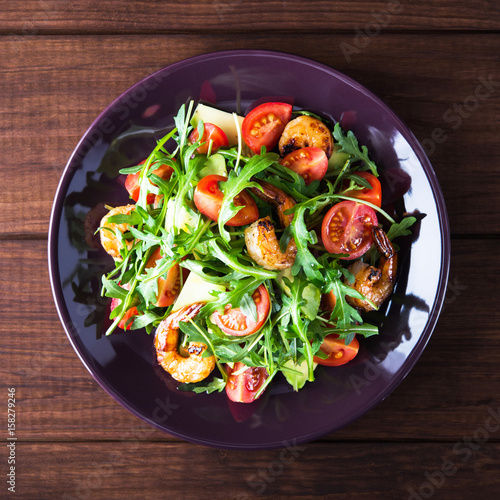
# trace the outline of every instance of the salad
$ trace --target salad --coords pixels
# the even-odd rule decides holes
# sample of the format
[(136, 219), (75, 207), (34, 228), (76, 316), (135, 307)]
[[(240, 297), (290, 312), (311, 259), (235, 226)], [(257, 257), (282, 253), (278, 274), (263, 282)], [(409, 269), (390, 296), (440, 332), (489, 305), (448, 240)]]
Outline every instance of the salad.
[(407, 234), (415, 219), (410, 216), (397, 221), (382, 209), (382, 193), (378, 170), (365, 146), (360, 146), (354, 134), (307, 111), (294, 109), (285, 102), (269, 102), (255, 106), (244, 118), (201, 104), (190, 103), (179, 108), (173, 127), (141, 164), (120, 170), (132, 202), (124, 206), (110, 207), (99, 227), (101, 245), (115, 260), (115, 268), (102, 278), (102, 293), (111, 299), (111, 324), (106, 333), (144, 329), (151, 335), (159, 365), (181, 384), (178, 389), (209, 393), (224, 390), (232, 401), (246, 403), (256, 400), (277, 376), (284, 376), (296, 391), (313, 380), (316, 365), (337, 366), (350, 362), (358, 353), (359, 339), (378, 334), (378, 327), (365, 321), (365, 312), (377, 310), (392, 293), (397, 273), (397, 247), (392, 240)]

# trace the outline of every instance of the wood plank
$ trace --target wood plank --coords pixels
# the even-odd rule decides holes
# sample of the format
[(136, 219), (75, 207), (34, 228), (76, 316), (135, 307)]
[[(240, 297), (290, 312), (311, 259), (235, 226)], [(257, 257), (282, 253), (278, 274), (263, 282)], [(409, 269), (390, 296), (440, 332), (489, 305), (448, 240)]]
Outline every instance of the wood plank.
[[(101, 110), (130, 86), (157, 69), (184, 58), (207, 52), (237, 47), (287, 51), (291, 50), (336, 68), (364, 84), (395, 110), (425, 145), (443, 188), (453, 232), (463, 234), (500, 233), (496, 213), (500, 211), (500, 178), (490, 166), (500, 163), (497, 145), (499, 106), (500, 35), (382, 35), (371, 39), (366, 47), (348, 55), (341, 44), (354, 44), (352, 33), (344, 35), (303, 35), (300, 46), (295, 45), (293, 35), (141, 36), (38, 37), (0, 38), (0, 58), (2, 62), (0, 92), (4, 98), (0, 116), (0, 149), (7, 151), (0, 174), (3, 185), (10, 185), (0, 202), (3, 223), (0, 228), (0, 237), (46, 234), (53, 196), (64, 166), (79, 139)], [(482, 87), (483, 100), (475, 102), (474, 94), (483, 79), (490, 80), (490, 91)], [(488, 182), (476, 182), (478, 176), (485, 178)]]
[(67, 0), (26, 1), (21, 8), (16, 2), (1, 0), (0, 5), (2, 33), (25, 35), (52, 33), (97, 33), (101, 32), (128, 33), (167, 33), (201, 31), (256, 31), (267, 32), (271, 31), (364, 30), (374, 34), (381, 30), (418, 30), (439, 29), (443, 30), (460, 29), (472, 30), (498, 29), (500, 13), (497, 3), (480, 0), (472, 3), (461, 0), (449, 2), (442, 0), (413, 3), (406, 0), (374, 0), (358, 2), (354, 5), (346, 0), (331, 2), (324, 0), (311, 2), (271, 0), (267, 2), (251, 1), (204, 0), (200, 1), (189, 0), (181, 3), (156, 1), (142, 2), (135, 0), (119, 4), (111, 0), (79, 2), (77, 6)]
[(260, 497), (309, 499), (318, 498), (369, 500), (378, 499), (388, 500), (429, 498), (436, 492), (442, 500), (469, 499), (472, 489), (478, 498), (497, 498), (500, 484), (497, 466), (500, 459), (500, 444), (486, 443), (479, 445), (472, 443), (477, 448), (474, 452), (463, 443), (428, 444), (390, 443), (349, 443), (298, 445), (280, 450), (253, 452), (220, 450), (178, 443), (128, 442), (116, 443), (33, 443), (17, 442), (16, 492), (26, 498), (71, 500), (89, 498), (112, 500), (154, 498), (183, 499), (228, 498), (241, 500)]
[(376, 33), (382, 30), (462, 29), (471, 30), (498, 29), (500, 22), (500, 12), (497, 4), (483, 0), (472, 3), (461, 0), (456, 0), (450, 4), (443, 0), (433, 2), (429, 0), (415, 4), (402, 0), (375, 0), (359, 2), (354, 5), (346, 0), (333, 3), (325, 0), (304, 3), (297, 0), (260, 2), (256, 0), (245, 2), (216, 1), (204, 0), (197, 2), (190, 0), (182, 3), (153, 1), (144, 3), (136, 0), (119, 5), (111, 0), (79, 2), (77, 7), (67, 0), (27, 1), (22, 8), (14, 2), (2, 0), (0, 5), (2, 33), (25, 35), (52, 33), (97, 33), (101, 32), (128, 33), (165, 33), (195, 31), (275, 31), (358, 30)]
[[(352, 440), (455, 440), (472, 433), (485, 422), (491, 411), (500, 412), (500, 386), (498, 338), (500, 311), (494, 302), (497, 287), (490, 278), (500, 272), (499, 259), (483, 258), (500, 254), (500, 240), (456, 240), (454, 246), (449, 289), (441, 318), (427, 348), (413, 370), (390, 397), (350, 426), (324, 438), (328, 441)], [(0, 241), (0, 261), (3, 265), (0, 294), (10, 298), (3, 306), (0, 318), (0, 388), (16, 387), (19, 400), (18, 425), (24, 440), (86, 440), (95, 439), (118, 440), (139, 434), (153, 440), (177, 441), (169, 436), (143, 425), (141, 421), (120, 406), (97, 385), (73, 351), (58, 320), (49, 288), (46, 266), (44, 241)], [(500, 440), (500, 434), (491, 437), (496, 441)]]

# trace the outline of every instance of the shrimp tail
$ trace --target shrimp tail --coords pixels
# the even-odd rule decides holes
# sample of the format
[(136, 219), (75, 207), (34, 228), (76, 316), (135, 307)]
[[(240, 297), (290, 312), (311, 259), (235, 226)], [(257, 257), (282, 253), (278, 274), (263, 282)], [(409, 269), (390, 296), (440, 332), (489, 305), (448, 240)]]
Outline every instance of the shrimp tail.
[(276, 207), (278, 216), (280, 223), (283, 227), (288, 227), (293, 220), (294, 214), (285, 214), (284, 212), (289, 209), (294, 207), (296, 203), (295, 199), (277, 187), (265, 181), (253, 179), (256, 182), (263, 188), (261, 189), (253, 187), (248, 189), (260, 199)]
[(382, 257), (381, 257), (379, 265), (382, 270), (382, 274), (389, 283), (394, 284), (396, 280), (397, 266), (397, 253), (387, 235), (383, 229), (377, 226), (372, 226), (372, 234), (375, 246)]
[(396, 253), (393, 246), (384, 230), (377, 226), (372, 226), (372, 234), (374, 243), (377, 249), (381, 255), (387, 259), (391, 257)]

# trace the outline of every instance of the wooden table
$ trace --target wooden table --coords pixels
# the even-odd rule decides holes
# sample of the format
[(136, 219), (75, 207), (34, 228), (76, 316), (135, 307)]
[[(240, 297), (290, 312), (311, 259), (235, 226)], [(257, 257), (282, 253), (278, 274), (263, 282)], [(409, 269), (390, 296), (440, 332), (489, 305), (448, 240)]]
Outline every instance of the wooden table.
[[(297, 498), (412, 499), (492, 499), (500, 497), (500, 314), (497, 279), (500, 269), (500, 147), (500, 3), (486, 0), (362, 1), (188, 1), (180, 4), (170, 1), (53, 0), (18, 2), (0, 0), (0, 87), (1, 207), (0, 245), (2, 312), (0, 319), (0, 381), (3, 403), (0, 498), (8, 497), (7, 405), (10, 387), (15, 389), (16, 408), (15, 487), (17, 498), (56, 499), (230, 498), (285, 497)], [(148, 427), (109, 397), (85, 369), (67, 340), (53, 304), (47, 268), (47, 235), (49, 215), (58, 180), (76, 143), (99, 112), (131, 85), (159, 68), (193, 55), (233, 48), (271, 49), (295, 53), (325, 63), (359, 81), (385, 101), (409, 126), (426, 149), (441, 184), (447, 204), (452, 233), (452, 258), (449, 286), (441, 318), (426, 349), (415, 368), (387, 400), (348, 427), (308, 445), (300, 446), (284, 460), (279, 450), (251, 452), (225, 451), (189, 444)]]

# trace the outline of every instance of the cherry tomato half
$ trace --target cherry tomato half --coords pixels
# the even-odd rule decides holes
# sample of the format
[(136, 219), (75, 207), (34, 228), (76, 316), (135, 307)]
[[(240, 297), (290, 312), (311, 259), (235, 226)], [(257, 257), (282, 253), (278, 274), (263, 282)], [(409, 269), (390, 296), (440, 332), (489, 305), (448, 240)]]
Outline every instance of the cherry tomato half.
[(321, 180), (327, 172), (328, 166), (328, 158), (326, 154), (322, 149), (315, 147), (306, 147), (294, 151), (285, 156), (280, 162), (284, 166), (292, 170), (304, 178), (306, 186), (315, 180)]
[[(201, 154), (207, 154), (208, 152), (210, 142), (212, 140), (211, 153), (215, 153), (220, 147), (225, 147), (229, 145), (227, 137), (224, 131), (216, 125), (209, 123), (204, 123), (204, 132), (200, 142), (203, 143), (197, 149), (196, 151)], [(189, 137), (189, 142), (193, 144), (198, 141), (199, 135), (198, 130), (194, 128)]]
[[(368, 181), (371, 185), (372, 189), (368, 188), (360, 189), (355, 189), (341, 193), (346, 196), (347, 196), (371, 203), (381, 208), (382, 198), (382, 191), (381, 184), (378, 178), (372, 174), (368, 172), (363, 171), (359, 171), (354, 174)], [(348, 187), (349, 183), (347, 180), (344, 184), (344, 190)]]
[(245, 403), (250, 403), (256, 400), (255, 396), (269, 375), (264, 367), (246, 367), (242, 362), (237, 362), (232, 369), (226, 366), (229, 376), (226, 386), (226, 393), (229, 399), (234, 402)]
[(352, 341), (350, 344), (346, 345), (344, 339), (339, 339), (338, 334), (331, 334), (326, 336), (320, 348), (320, 350), (328, 356), (328, 359), (323, 359), (314, 355), (314, 362), (326, 366), (339, 366), (345, 364), (353, 359), (357, 354), (359, 350), (359, 342), (356, 337)]
[(340, 254), (348, 254), (343, 259), (348, 260), (357, 258), (364, 254), (371, 246), (373, 242), (371, 227), (378, 225), (377, 217), (373, 209), (364, 204), (346, 200), (335, 205), (328, 211), (323, 220), (322, 227), (322, 236), (323, 244), (329, 253)]
[(264, 285), (260, 285), (255, 291), (252, 296), (257, 309), (257, 322), (250, 318), (239, 308), (232, 308), (230, 304), (225, 307), (223, 315), (217, 311), (211, 315), (211, 321), (220, 327), (222, 331), (230, 335), (237, 336), (246, 336), (257, 332), (264, 324), (269, 314), (270, 306), (270, 300), (268, 291)]
[[(140, 171), (133, 174), (128, 174), (125, 181), (125, 187), (129, 193), (130, 197), (136, 202), (138, 201), (140, 193), (140, 188), (139, 181)], [(170, 166), (163, 164), (156, 168), (153, 173), (164, 180), (168, 180), (171, 176), (174, 170)], [(151, 204), (154, 202), (156, 194), (152, 193), (148, 193), (147, 198), (147, 204)], [(146, 160), (143, 160), (140, 165), (144, 164)]]
[(292, 110), (292, 105), (278, 102), (270, 102), (262, 104), (251, 110), (245, 118), (242, 124), (242, 136), (245, 142), (253, 152), (260, 153), (261, 147), (265, 146), (267, 151), (271, 150), (276, 146), (285, 127), (291, 118)]
[[(156, 306), (161, 307), (166, 307), (172, 305), (180, 292), (180, 269), (178, 264), (175, 264), (167, 273), (166, 278), (160, 277), (158, 279), (158, 290)], [(148, 268), (156, 267), (157, 261), (162, 258), (160, 246), (153, 253), (148, 260), (145, 267)]]
[[(227, 177), (216, 175), (209, 175), (202, 178), (195, 189), (194, 196), (194, 202), (198, 210), (205, 216), (214, 221), (218, 221), (218, 218), (224, 196), (217, 183), (227, 181)], [(228, 226), (240, 226), (250, 224), (259, 218), (259, 214), (257, 206), (254, 200), (245, 189), (234, 198), (233, 203), (237, 206), (244, 206), (239, 212), (226, 223)]]

